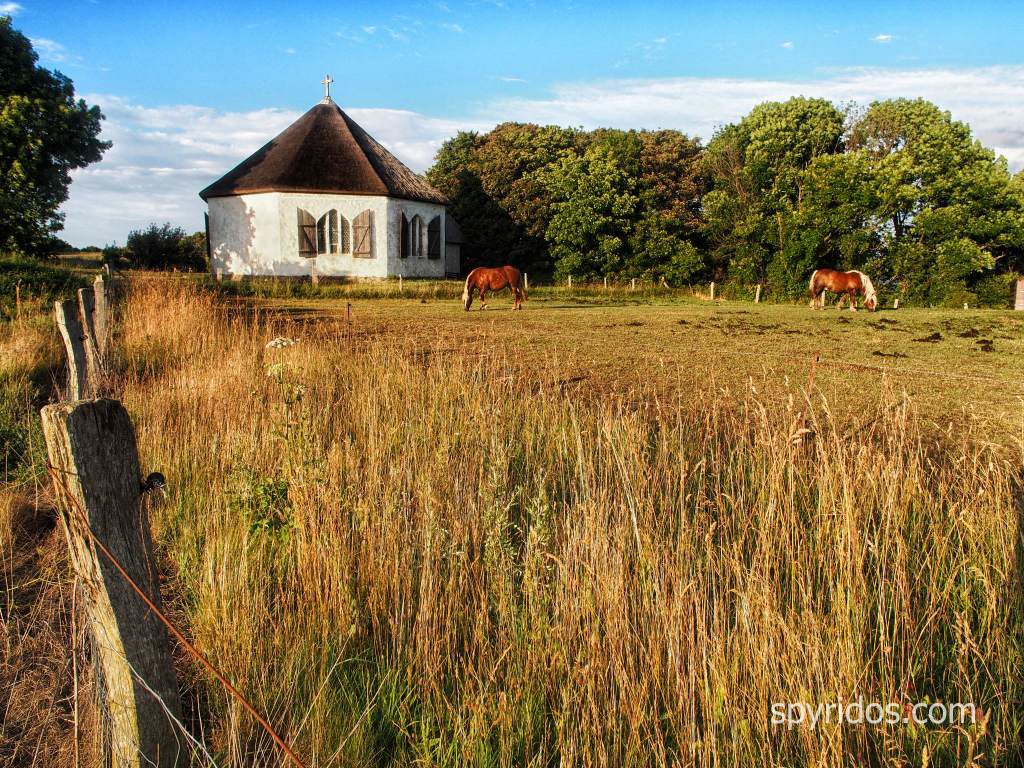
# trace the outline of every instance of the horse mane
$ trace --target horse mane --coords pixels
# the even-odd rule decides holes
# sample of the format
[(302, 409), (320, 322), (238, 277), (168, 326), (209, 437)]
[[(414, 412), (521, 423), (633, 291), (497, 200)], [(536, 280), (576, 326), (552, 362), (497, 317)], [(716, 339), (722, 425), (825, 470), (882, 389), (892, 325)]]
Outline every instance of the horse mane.
[(868, 275), (860, 271), (854, 270), (854, 272), (860, 276), (865, 290), (865, 298), (869, 300), (876, 297), (877, 294), (872, 282)]

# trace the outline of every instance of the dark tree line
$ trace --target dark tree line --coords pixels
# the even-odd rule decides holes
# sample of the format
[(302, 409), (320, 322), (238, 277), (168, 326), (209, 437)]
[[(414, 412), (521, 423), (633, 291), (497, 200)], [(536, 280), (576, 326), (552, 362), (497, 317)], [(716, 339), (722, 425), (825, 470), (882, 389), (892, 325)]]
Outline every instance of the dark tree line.
[(1024, 267), (1024, 175), (1011, 176), (1004, 161), (974, 139), (968, 126), (927, 101), (899, 99), (842, 110), (822, 99), (795, 98), (761, 104), (738, 122), (721, 128), (706, 146), (676, 131), (582, 130), (508, 122), (483, 135), (464, 131), (443, 145), (427, 177), (452, 200), (451, 211), (463, 227), (465, 265), (504, 262), (559, 279), (644, 278), (679, 284), (711, 280), (748, 285), (762, 283), (777, 298), (802, 296), (812, 269), (823, 266), (866, 270), (885, 291), (921, 303), (1003, 303), (1011, 281)]

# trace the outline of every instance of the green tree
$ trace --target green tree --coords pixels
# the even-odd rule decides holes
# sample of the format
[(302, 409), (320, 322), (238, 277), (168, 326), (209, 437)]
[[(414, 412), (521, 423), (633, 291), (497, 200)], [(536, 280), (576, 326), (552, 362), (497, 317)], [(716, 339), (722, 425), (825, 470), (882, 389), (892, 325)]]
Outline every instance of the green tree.
[(813, 222), (828, 223), (832, 218), (812, 215), (809, 188), (832, 176), (843, 176), (823, 160), (843, 152), (844, 114), (827, 100), (800, 97), (783, 102), (767, 102), (760, 105), (738, 123), (721, 129), (709, 144), (702, 164), (712, 180), (712, 191), (704, 197), (705, 233), (712, 248), (712, 260), (721, 276), (727, 269), (730, 275), (746, 282), (769, 282), (778, 293), (792, 295), (805, 290), (806, 273), (826, 255), (822, 250), (835, 238), (824, 233), (807, 231)]
[(53, 233), (62, 229), (63, 216), (58, 209), (67, 198), (71, 171), (99, 160), (111, 143), (99, 140), (101, 112), (75, 98), (71, 79), (38, 66), (38, 57), (27, 38), (13, 28), (10, 17), (0, 17), (0, 174), (0, 247), (29, 253), (38, 252)]
[(138, 268), (164, 270), (174, 269), (191, 270), (202, 270), (206, 268), (206, 245), (205, 234), (200, 232), (187, 236), (184, 230), (166, 223), (161, 225), (154, 223), (142, 230), (134, 230), (129, 234), (123, 254), (130, 265)]
[(876, 201), (874, 211), (878, 269), (890, 276), (901, 294), (919, 301), (955, 303), (971, 299), (970, 287), (996, 268), (1021, 270), (1024, 253), (1024, 207), (1017, 182), (1010, 175), (1004, 161), (973, 138), (969, 127), (924, 99), (875, 101), (850, 131), (850, 145), (866, 153), (870, 166), (870, 181)]
[(546, 238), (555, 262), (555, 274), (559, 279), (571, 275), (586, 279), (625, 273), (629, 254), (628, 246), (633, 217), (638, 209), (640, 201), (636, 193), (636, 179), (623, 170), (610, 147), (596, 143), (582, 154), (570, 153), (540, 171), (535, 177), (552, 200), (552, 215), (546, 231)]

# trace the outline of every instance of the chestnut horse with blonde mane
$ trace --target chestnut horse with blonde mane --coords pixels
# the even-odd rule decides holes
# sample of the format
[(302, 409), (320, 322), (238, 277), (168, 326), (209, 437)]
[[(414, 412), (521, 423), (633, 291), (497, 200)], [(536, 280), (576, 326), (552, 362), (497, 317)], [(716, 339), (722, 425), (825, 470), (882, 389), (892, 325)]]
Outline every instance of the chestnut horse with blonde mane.
[(462, 297), (465, 311), (469, 310), (473, 300), (474, 293), (478, 293), (482, 309), (486, 308), (485, 296), (488, 291), (499, 291), (507, 287), (511, 290), (514, 298), (514, 310), (522, 310), (522, 302), (526, 300), (526, 295), (522, 282), (522, 276), (519, 270), (511, 266), (504, 266), (499, 268), (479, 267), (472, 270), (467, 277)]
[(877, 295), (872, 282), (866, 274), (856, 270), (844, 272), (830, 269), (818, 269), (812, 274), (809, 285), (811, 297), (811, 308), (824, 309), (825, 292), (829, 291), (840, 295), (837, 306), (841, 306), (844, 298), (849, 299), (851, 311), (856, 311), (857, 296), (864, 296), (864, 304), (869, 310), (874, 311), (877, 305)]

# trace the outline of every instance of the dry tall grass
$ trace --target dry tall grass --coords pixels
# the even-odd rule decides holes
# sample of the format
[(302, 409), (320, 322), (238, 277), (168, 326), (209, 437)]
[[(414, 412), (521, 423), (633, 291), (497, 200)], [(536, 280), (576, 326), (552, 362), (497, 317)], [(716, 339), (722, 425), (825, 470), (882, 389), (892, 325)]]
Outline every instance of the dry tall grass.
[[(723, 765), (1009, 764), (1021, 756), (1020, 449), (992, 445), (971, 429), (936, 440), (919, 432), (912, 403), (891, 392), (887, 407), (863, 434), (839, 434), (820, 395), (793, 390), (790, 402), (764, 402), (752, 391), (731, 394), (709, 387), (669, 403), (638, 391), (584, 400), (535, 381), (498, 339), (457, 350), (393, 339), (349, 338), (344, 327), (233, 314), (193, 286), (139, 281), (126, 299), (121, 336), (124, 399), (136, 419), (145, 473), (158, 468), (169, 477), (169, 496), (154, 518), (177, 610), (201, 649), (250, 695), (313, 766), (377, 763), (467, 765)], [(859, 695), (883, 702), (934, 700), (976, 702), (984, 716), (971, 727), (823, 726), (789, 730), (769, 724), (771, 702), (851, 700)], [(202, 728), (225, 765), (281, 764), (270, 742), (212, 681), (185, 664), (184, 674), (202, 695)], [(799, 412), (807, 412), (814, 438), (793, 443)], [(263, 348), (274, 335), (296, 335), (300, 344), (277, 351)]]

